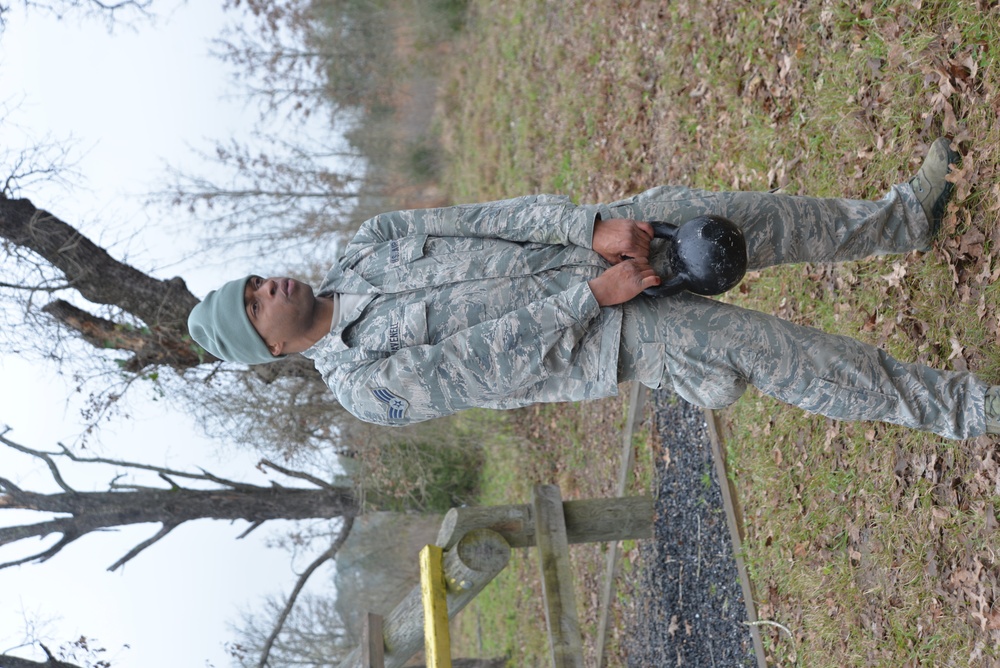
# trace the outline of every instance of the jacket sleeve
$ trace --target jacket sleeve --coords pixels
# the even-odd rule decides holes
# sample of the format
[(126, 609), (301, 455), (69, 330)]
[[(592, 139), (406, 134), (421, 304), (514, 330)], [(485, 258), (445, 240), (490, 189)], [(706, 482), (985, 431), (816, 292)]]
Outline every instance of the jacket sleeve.
[(359, 419), (380, 424), (399, 426), (451, 414), (466, 409), (502, 400), (572, 366), (575, 348), (601, 310), (585, 282), (493, 320), (484, 322), (460, 332), (437, 344), (408, 347), (383, 358), (352, 363), (336, 367), (326, 380), (342, 405)]
[(381, 214), (363, 223), (357, 234), (344, 251), (348, 257), (358, 248), (412, 235), (489, 237), (519, 242), (530, 242), (561, 245), (571, 244), (591, 249), (594, 225), (599, 213), (598, 207), (574, 205), (567, 197), (548, 195), (537, 195), (492, 202), (439, 208), (410, 210)]

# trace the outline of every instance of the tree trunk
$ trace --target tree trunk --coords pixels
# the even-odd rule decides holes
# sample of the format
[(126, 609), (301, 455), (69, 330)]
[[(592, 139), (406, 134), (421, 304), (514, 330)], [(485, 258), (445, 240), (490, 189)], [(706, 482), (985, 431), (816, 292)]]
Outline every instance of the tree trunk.
[(151, 364), (164, 364), (180, 370), (215, 360), (192, 342), (187, 331), (186, 318), (199, 300), (189, 291), (181, 278), (175, 277), (165, 281), (154, 278), (116, 259), (73, 227), (46, 211), (36, 208), (29, 199), (0, 199), (0, 236), (11, 244), (31, 251), (62, 273), (68, 283), (91, 303), (116, 306), (146, 324), (142, 330), (96, 317), (58, 299), (43, 309), (96, 347), (131, 351), (136, 354), (128, 364), (130, 370), (137, 371)]
[[(312, 489), (246, 486), (236, 489), (196, 490), (184, 488), (168, 489), (141, 489), (133, 491), (83, 492), (44, 494), (22, 491), (0, 496), (0, 506), (73, 515), (77, 527), (84, 521), (95, 529), (151, 522), (167, 522), (177, 524), (194, 519), (245, 520), (253, 522), (280, 519), (332, 518), (348, 514), (354, 507), (353, 494), (346, 488)], [(13, 527), (0, 528), (0, 537), (6, 531)], [(13, 503), (3, 503), (3, 499), (13, 500)]]
[(254, 523), (277, 519), (333, 518), (354, 514), (356, 506), (353, 495), (347, 488), (309, 489), (273, 487), (241, 486), (237, 489), (197, 490), (178, 488), (166, 490), (149, 489), (115, 492), (72, 492), (45, 494), (12, 489), (5, 484), (5, 494), (0, 494), (0, 507), (42, 511), (69, 515), (40, 523), (0, 528), (0, 546), (28, 538), (45, 536), (55, 532), (76, 538), (91, 532), (133, 524), (156, 523), (172, 527), (194, 519), (243, 520)]
[(0, 654), (0, 668), (81, 668), (79, 665), (58, 660), (53, 657), (49, 657), (45, 662), (39, 662), (4, 654)]
[(166, 281), (157, 279), (113, 258), (103, 249), (70, 225), (46, 211), (37, 208), (27, 199), (0, 199), (0, 236), (13, 244), (31, 250), (63, 273), (69, 282), (84, 298), (93, 303), (118, 306), (143, 321), (147, 326), (186, 334), (186, 319), (191, 310), (199, 301), (187, 288), (183, 280), (177, 276)]

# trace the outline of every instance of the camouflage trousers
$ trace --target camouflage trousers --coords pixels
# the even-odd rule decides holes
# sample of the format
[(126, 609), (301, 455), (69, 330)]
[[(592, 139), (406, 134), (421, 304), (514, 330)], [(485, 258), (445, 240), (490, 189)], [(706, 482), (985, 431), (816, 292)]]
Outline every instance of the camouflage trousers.
[[(652, 387), (669, 386), (690, 403), (717, 409), (737, 401), (749, 384), (782, 401), (835, 419), (886, 421), (960, 440), (985, 433), (983, 402), (987, 384), (971, 373), (939, 370), (897, 360), (882, 350), (849, 337), (832, 335), (763, 313), (687, 293), (665, 298), (638, 297), (625, 305), (619, 364), (619, 381), (635, 380)], [(784, 263), (848, 261), (879, 254), (902, 253), (927, 246), (930, 240), (927, 220), (908, 183), (894, 187), (879, 201), (807, 198), (768, 193), (708, 192), (675, 187), (660, 187), (608, 206), (613, 216), (681, 223), (699, 214), (712, 213), (730, 218), (745, 230), (751, 270)]]

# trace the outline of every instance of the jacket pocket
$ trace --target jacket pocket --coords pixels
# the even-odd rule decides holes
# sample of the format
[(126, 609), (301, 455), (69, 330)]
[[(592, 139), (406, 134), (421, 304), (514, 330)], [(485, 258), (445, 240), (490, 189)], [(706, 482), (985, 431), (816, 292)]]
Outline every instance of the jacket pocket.
[(346, 265), (374, 285), (378, 286), (382, 284), (386, 275), (395, 276), (405, 266), (424, 256), (428, 235), (413, 235), (383, 242), (365, 247), (344, 261)]
[(414, 235), (396, 239), (388, 241), (389, 249), (389, 265), (394, 268), (409, 264), (423, 256), (425, 252), (425, 246), (428, 239), (428, 235)]

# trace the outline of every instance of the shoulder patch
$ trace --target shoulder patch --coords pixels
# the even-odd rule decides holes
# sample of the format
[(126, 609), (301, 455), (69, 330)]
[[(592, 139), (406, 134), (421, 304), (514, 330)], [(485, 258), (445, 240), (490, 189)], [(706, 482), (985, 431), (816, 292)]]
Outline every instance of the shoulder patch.
[(409, 406), (408, 401), (392, 392), (386, 388), (380, 387), (372, 390), (372, 394), (377, 400), (386, 404), (387, 410), (387, 417), (391, 420), (399, 420), (403, 418)]

